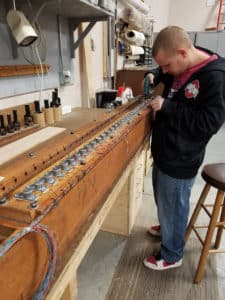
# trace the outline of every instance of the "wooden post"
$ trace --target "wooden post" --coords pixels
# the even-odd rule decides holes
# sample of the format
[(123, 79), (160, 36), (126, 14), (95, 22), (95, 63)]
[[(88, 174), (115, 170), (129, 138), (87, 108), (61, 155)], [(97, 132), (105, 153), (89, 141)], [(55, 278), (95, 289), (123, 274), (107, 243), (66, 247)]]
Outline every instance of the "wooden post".
[[(93, 82), (92, 56), (91, 49), (90, 35), (88, 34), (85, 38), (81, 44), (79, 48), (80, 60), (80, 71), (82, 94), (82, 107), (95, 107), (95, 92)], [(81, 34), (85, 29), (85, 24), (83, 23), (82, 22), (80, 26), (79, 24), (78, 33)]]
[(133, 160), (133, 164), (127, 177), (120, 189), (115, 192), (114, 196), (116, 200), (114, 205), (110, 211), (102, 226), (102, 230), (110, 232), (127, 236), (129, 235), (132, 229), (136, 215), (141, 204), (142, 198), (145, 167), (146, 145), (145, 147), (145, 143)]
[(103, 78), (104, 80), (108, 80), (108, 63), (107, 59), (108, 55), (108, 46), (107, 41), (108, 37), (107, 28), (107, 21), (104, 21), (103, 24)]

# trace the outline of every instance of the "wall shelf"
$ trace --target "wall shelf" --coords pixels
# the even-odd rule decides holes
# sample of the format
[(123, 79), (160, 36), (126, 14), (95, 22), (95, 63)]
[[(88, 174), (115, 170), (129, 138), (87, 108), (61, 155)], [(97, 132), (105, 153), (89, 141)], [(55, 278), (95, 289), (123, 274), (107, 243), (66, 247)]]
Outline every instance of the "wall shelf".
[[(33, 22), (37, 21), (43, 10), (47, 10), (50, 11), (58, 16), (61, 16), (69, 19), (70, 37), (71, 58), (75, 58), (74, 52), (79, 46), (82, 41), (90, 31), (97, 21), (104, 21), (109, 19), (115, 17), (115, 11), (110, 11), (95, 4), (87, 0), (32, 0), (32, 3), (38, 8), (30, 19)], [(74, 41), (74, 32), (78, 27), (81, 22), (91, 22), (86, 29), (76, 41)], [(18, 0), (17, 2), (20, 7), (27, 6), (27, 0)]]
[[(19, 76), (23, 76), (37, 74), (41, 74), (42, 70), (40, 65), (10, 65), (6, 66), (0, 66), (0, 77), (6, 77)], [(48, 64), (43, 64), (42, 66), (44, 75), (45, 74), (47, 74), (50, 68), (50, 65)]]
[[(44, 9), (53, 12), (54, 14), (73, 19), (75, 18), (81, 20), (79, 21), (102, 20), (106, 19), (110, 16), (113, 17), (115, 13), (106, 9), (94, 4), (87, 0), (32, 0), (31, 2), (39, 9), (35, 15), (34, 13), (33, 19), (37, 19), (38, 17)], [(27, 0), (17, 0), (17, 6), (20, 7), (27, 6)]]

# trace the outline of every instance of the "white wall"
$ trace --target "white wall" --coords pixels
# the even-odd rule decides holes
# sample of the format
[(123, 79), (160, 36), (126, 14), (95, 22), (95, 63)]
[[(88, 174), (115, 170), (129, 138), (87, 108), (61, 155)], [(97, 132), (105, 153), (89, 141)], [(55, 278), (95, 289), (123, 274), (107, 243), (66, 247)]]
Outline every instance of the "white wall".
[[(60, 87), (59, 90), (59, 95), (61, 99), (63, 105), (70, 105), (73, 107), (77, 107), (81, 106), (80, 84), (80, 79), (78, 65), (78, 58), (77, 56), (74, 60), (75, 75), (73, 76), (75, 77), (74, 81), (74, 85)], [(29, 93), (0, 99), (0, 109), (3, 109), (34, 102), (34, 100), (39, 100), (40, 92), (35, 92), (33, 93)], [(43, 107), (43, 100), (46, 99), (51, 99), (51, 95), (53, 90), (52, 89), (50, 90), (42, 90), (41, 101)]]
[[(154, 27), (154, 31), (157, 32), (161, 30), (163, 28), (167, 26), (168, 26), (169, 20), (169, 15), (171, 2), (173, 2), (173, 0), (147, 0), (144, 2), (150, 6), (150, 14), (152, 15), (155, 20)], [(183, 0), (179, 1), (181, 2), (185, 1)]]
[(188, 31), (203, 31), (209, 27), (215, 27), (217, 18), (218, 6), (218, 0), (215, 0), (214, 6), (207, 6), (207, 2), (214, 2), (214, 1), (200, 0), (187, 0), (189, 1), (181, 0), (170, 0), (169, 19), (169, 25), (177, 25), (182, 27)]
[[(151, 11), (151, 15), (155, 18), (155, 22), (154, 31), (157, 32), (163, 28), (169, 25), (177, 25), (182, 27), (188, 31), (203, 31), (209, 27), (215, 27), (216, 25), (218, 10), (218, 0), (169, 0), (147, 0), (144, 2), (150, 5)], [(212, 5), (208, 6), (209, 3), (212, 3)]]
[[(59, 96), (61, 99), (63, 105), (70, 105), (73, 107), (77, 107), (81, 106), (80, 85), (80, 84), (75, 78), (75, 84), (71, 86), (60, 87), (59, 90)], [(35, 100), (39, 100), (39, 92), (35, 92), (33, 93), (29, 93), (0, 99), (0, 109), (3, 109), (34, 102)], [(50, 99), (51, 101), (51, 94), (53, 90), (45, 90), (43, 91), (42, 92), (41, 102), (42, 104), (44, 99)]]

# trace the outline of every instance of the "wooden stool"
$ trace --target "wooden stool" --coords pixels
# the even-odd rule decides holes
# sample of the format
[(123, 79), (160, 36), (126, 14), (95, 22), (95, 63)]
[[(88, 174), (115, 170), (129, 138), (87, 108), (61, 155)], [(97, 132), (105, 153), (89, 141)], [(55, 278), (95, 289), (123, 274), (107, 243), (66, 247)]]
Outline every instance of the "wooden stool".
[[(198, 284), (201, 280), (203, 273), (208, 253), (220, 253), (225, 252), (225, 249), (218, 249), (220, 244), (223, 229), (225, 228), (225, 202), (224, 198), (225, 188), (225, 163), (218, 163), (212, 164), (205, 165), (203, 169), (201, 174), (206, 183), (191, 218), (187, 228), (185, 239), (187, 241), (192, 230), (193, 229), (202, 245), (203, 246), (197, 270), (195, 276), (194, 282)], [(209, 226), (196, 226), (194, 225), (202, 207), (210, 219)], [(214, 204), (208, 205), (203, 203), (207, 196), (211, 187), (217, 188), (217, 193), (216, 198)], [(204, 242), (198, 232), (196, 228), (208, 228)], [(214, 231), (217, 226), (217, 231), (215, 244), (212, 250), (211, 248), (211, 243)], [(212, 212), (209, 211), (207, 207), (212, 207)]]

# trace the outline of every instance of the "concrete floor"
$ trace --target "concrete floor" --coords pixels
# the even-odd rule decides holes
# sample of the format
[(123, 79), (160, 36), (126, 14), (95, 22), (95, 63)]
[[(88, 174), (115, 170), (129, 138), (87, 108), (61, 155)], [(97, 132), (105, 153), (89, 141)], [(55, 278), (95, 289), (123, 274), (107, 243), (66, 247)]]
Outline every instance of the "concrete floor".
[[(78, 270), (78, 300), (104, 300), (112, 279), (115, 270), (125, 245), (127, 238), (125, 237), (100, 231), (82, 262)], [(143, 199), (143, 204), (138, 214), (135, 225), (147, 226), (157, 223), (156, 211), (152, 193), (151, 178), (151, 174), (148, 174), (145, 179)], [(217, 162), (225, 162), (225, 124), (218, 133), (211, 140), (207, 148), (205, 159), (203, 164)], [(225, 254), (216, 254), (217, 262), (216, 270), (218, 278), (218, 282), (221, 299), (214, 299), (219, 300), (225, 299)], [(198, 173), (191, 197), (191, 210), (193, 209), (198, 199), (204, 185), (204, 181)], [(225, 236), (222, 242), (223, 249), (225, 247)], [(214, 199), (213, 193), (209, 196)], [(204, 216), (201, 217), (204, 221)]]

